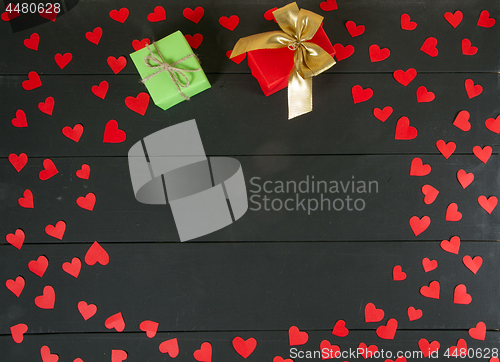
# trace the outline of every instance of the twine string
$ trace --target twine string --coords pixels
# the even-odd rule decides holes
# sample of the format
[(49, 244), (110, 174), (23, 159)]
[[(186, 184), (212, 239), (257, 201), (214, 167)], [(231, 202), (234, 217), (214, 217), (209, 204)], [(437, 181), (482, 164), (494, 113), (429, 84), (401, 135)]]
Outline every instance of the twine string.
[[(146, 66), (153, 69), (158, 69), (157, 72), (141, 80), (142, 84), (159, 74), (165, 71), (169, 74), (179, 93), (184, 99), (189, 100), (191, 98), (187, 96), (182, 92), (181, 88), (187, 88), (190, 83), (188, 77), (183, 73), (201, 71), (201, 68), (193, 69), (182, 69), (174, 66), (183, 62), (191, 57), (195, 57), (199, 61), (195, 54), (191, 54), (186, 56), (170, 64), (164, 60), (163, 56), (157, 47), (156, 42), (153, 42), (153, 45), (158, 55), (159, 56), (154, 55), (148, 43), (146, 46), (150, 55), (146, 56), (144, 59)], [(184, 81), (184, 85), (180, 80), (178, 76), (181, 76)]]

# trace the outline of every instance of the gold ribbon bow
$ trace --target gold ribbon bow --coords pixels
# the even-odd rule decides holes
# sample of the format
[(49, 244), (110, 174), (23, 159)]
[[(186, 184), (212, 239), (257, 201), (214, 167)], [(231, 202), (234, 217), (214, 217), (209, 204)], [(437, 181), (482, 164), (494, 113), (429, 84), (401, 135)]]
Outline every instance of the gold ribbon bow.
[(262, 33), (239, 39), (235, 45), (230, 58), (232, 58), (249, 51), (260, 49), (273, 49), (287, 47), (294, 51), (294, 66), (290, 72), (288, 84), (288, 99), (289, 119), (312, 111), (312, 77), (324, 72), (336, 63), (332, 56), (318, 45), (307, 41), (312, 39), (322, 23), (323, 17), (305, 9), (299, 9), (295, 2), (273, 11), (273, 14), (282, 31), (274, 31)]
[[(150, 68), (155, 69), (159, 69), (157, 72), (141, 80), (143, 84), (150, 79), (164, 71), (168, 72), (180, 95), (187, 100), (191, 99), (183, 93), (180, 88), (187, 88), (190, 83), (188, 78), (183, 72), (194, 72), (203, 70), (200, 68), (192, 70), (190, 69), (184, 69), (175, 67), (173, 66), (186, 60), (191, 57), (197, 57), (193, 54), (188, 55), (177, 61), (170, 64), (165, 61), (157, 46), (155, 42), (152, 43), (158, 55), (158, 57), (154, 55), (148, 43), (146, 46), (150, 55), (146, 56), (144, 59), (145, 64)], [(183, 77), (185, 84), (182, 84), (178, 77), (179, 76)]]

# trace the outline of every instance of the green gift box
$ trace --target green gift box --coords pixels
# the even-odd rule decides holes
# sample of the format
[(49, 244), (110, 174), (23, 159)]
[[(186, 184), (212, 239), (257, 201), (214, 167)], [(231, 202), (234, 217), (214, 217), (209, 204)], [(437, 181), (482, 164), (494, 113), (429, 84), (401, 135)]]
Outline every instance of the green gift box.
[(154, 43), (133, 53), (130, 56), (135, 65), (155, 104), (165, 110), (211, 87), (209, 82), (190, 46), (183, 35), (180, 31), (176, 32)]

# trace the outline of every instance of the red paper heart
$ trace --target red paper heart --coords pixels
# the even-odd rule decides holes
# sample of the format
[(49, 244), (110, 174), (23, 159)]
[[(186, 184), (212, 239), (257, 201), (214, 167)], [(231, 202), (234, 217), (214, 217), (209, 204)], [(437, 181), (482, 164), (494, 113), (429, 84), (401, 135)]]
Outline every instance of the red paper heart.
[(465, 55), (474, 55), (477, 53), (478, 49), (477, 47), (471, 45), (471, 41), (469, 39), (465, 38), (462, 41), (462, 53)]
[(383, 339), (394, 339), (397, 329), (398, 323), (396, 319), (392, 318), (388, 320), (386, 325), (379, 326), (376, 330), (376, 332), (377, 336)]
[(41, 86), (43, 84), (42, 83), (38, 74), (34, 71), (30, 71), (28, 74), (28, 80), (23, 81), (22, 84), (23, 89), (28, 90), (32, 90)]
[(483, 87), (480, 85), (479, 84), (475, 85), (472, 79), (468, 79), (466, 80), (465, 81), (465, 89), (469, 98), (470, 99), (475, 97), (481, 94), (483, 90)]
[(495, 133), (500, 134), (500, 115), (495, 118), (488, 118), (485, 122), (485, 124), (486, 128)]
[(476, 274), (482, 265), (483, 261), (482, 257), (478, 256), (471, 258), (471, 256), (467, 255), (465, 255), (462, 260), (464, 264), (472, 273)]
[(23, 194), (23, 197), (19, 198), (18, 201), (19, 205), (24, 208), (34, 208), (33, 195), (33, 194), (30, 189), (26, 189)]
[(54, 58), (57, 65), (62, 69), (72, 60), (72, 54), (70, 53), (66, 53), (63, 55), (59, 53), (57, 53)]
[(463, 339), (459, 339), (456, 346), (451, 346), (448, 350), (447, 356), (448, 355), (452, 357), (458, 357), (462, 358), (467, 357), (467, 345), (465, 340)]
[(121, 362), (127, 359), (128, 355), (126, 351), (122, 350), (118, 350), (112, 349), (111, 358), (111, 362)]
[(95, 194), (91, 193), (89, 193), (84, 197), (82, 196), (77, 198), (76, 202), (78, 206), (82, 208), (87, 210), (92, 211), (95, 205), (96, 199)]
[(412, 321), (420, 319), (422, 317), (423, 313), (421, 309), (416, 309), (412, 306), (410, 306), (407, 311), (408, 317), (410, 321)]
[(97, 27), (91, 32), (86, 32), (86, 39), (92, 43), (96, 45), (98, 45), (103, 33), (102, 28), (98, 27)]
[(187, 19), (197, 24), (199, 23), (199, 22), (202, 18), (204, 14), (204, 8), (200, 6), (198, 6), (193, 10), (190, 8), (185, 8), (183, 11), (183, 16)]
[(114, 20), (118, 22), (123, 23), (125, 22), (129, 15), (129, 10), (126, 8), (122, 8), (119, 10), (112, 10), (109, 12), (109, 16)]
[(443, 140), (439, 140), (435, 143), (437, 148), (443, 156), (447, 159), (452, 155), (456, 148), (456, 144), (453, 142), (449, 142), (447, 143)]
[(438, 54), (438, 49), (436, 48), (437, 44), (437, 39), (433, 37), (428, 37), (424, 42), (420, 49), (422, 51), (432, 57), (436, 57)]
[(420, 158), (416, 157), (412, 160), (410, 168), (410, 176), (424, 176), (428, 175), (431, 171), (431, 166), (428, 164), (423, 164), (422, 160)]
[(369, 53), (371, 62), (376, 62), (381, 61), (387, 59), (390, 55), (390, 50), (387, 48), (382, 48), (382, 49), (376, 44), (372, 44), (369, 48)]
[(404, 30), (409, 30), (409, 31), (413, 30), (417, 27), (417, 23), (412, 21), (411, 20), (410, 16), (407, 14), (405, 13), (401, 15), (401, 21), (400, 19), (401, 24), (401, 28)]
[(108, 317), (105, 321), (105, 327), (108, 329), (113, 329), (113, 328), (118, 332), (122, 332), (125, 328), (125, 323), (122, 315), (121, 312), (120, 312)]
[(78, 142), (81, 137), (83, 133), (84, 128), (81, 124), (77, 124), (72, 128), (68, 126), (64, 127), (62, 130), (63, 135), (76, 142)]
[(341, 351), (339, 346), (337, 345), (333, 345), (327, 340), (323, 340), (320, 344), (320, 348), (322, 360), (328, 359), (339, 358), (340, 356)]
[(463, 110), (459, 112), (454, 121), (453, 124), (455, 126), (463, 131), (468, 131), (471, 129), (471, 125), (469, 122), (470, 117), (470, 113), (465, 110)]
[(95, 241), (88, 250), (85, 256), (85, 263), (88, 265), (93, 265), (97, 263), (97, 262), (102, 265), (107, 265), (109, 262), (109, 256), (108, 254), (97, 241)]
[(225, 16), (220, 17), (219, 20), (220, 25), (229, 30), (232, 31), (236, 28), (239, 23), (239, 17), (236, 15), (231, 15), (229, 18)]
[(454, 12), (456, 13), (446, 12), (444, 15), (444, 17), (453, 28), (456, 28), (461, 22), (463, 18), (463, 13), (460, 11), (458, 10)]
[(430, 185), (424, 185), (421, 190), (424, 196), (424, 203), (428, 205), (433, 203), (437, 197), (439, 193), (439, 191), (437, 189)]
[(373, 90), (370, 88), (363, 89), (360, 85), (356, 85), (352, 87), (352, 94), (353, 100), (355, 104), (369, 100), (373, 95)]
[(252, 354), (255, 349), (257, 345), (257, 341), (253, 338), (248, 338), (250, 339), (244, 340), (238, 336), (233, 339), (232, 343), (235, 350), (235, 351), (245, 359)]
[(20, 250), (24, 242), (25, 238), (25, 234), (23, 230), (21, 229), (17, 229), (14, 234), (10, 233), (6, 235), (6, 241), (10, 244), (17, 248), (19, 250)]
[(191, 48), (196, 49), (200, 46), (203, 40), (203, 35), (198, 33), (192, 36), (190, 35), (185, 35), (185, 38), (191, 47)]
[(45, 231), (48, 235), (58, 239), (62, 240), (64, 234), (66, 229), (66, 223), (62, 220), (57, 222), (55, 226), (54, 226), (50, 224), (45, 227)]
[(67, 273), (76, 278), (78, 277), (81, 270), (81, 262), (79, 258), (75, 257), (73, 257), (71, 262), (64, 262), (62, 265), (62, 269)]
[(55, 165), (52, 160), (48, 159), (44, 159), (43, 164), (44, 170), (40, 171), (39, 174), (39, 178), (42, 180), (46, 180), (52, 177), (58, 173), (58, 171)]
[(21, 323), (10, 327), (11, 335), (15, 343), (22, 343), (22, 342), (24, 338), (24, 333), (26, 333), (29, 327), (25, 324)]
[(37, 276), (42, 277), (47, 269), (49, 263), (47, 258), (43, 255), (41, 255), (35, 260), (33, 260), (28, 263), (28, 267), (30, 271), (37, 275)]
[(158, 329), (159, 323), (152, 321), (148, 320), (144, 320), (146, 321), (141, 322), (139, 327), (142, 331), (146, 332), (147, 337), (149, 338), (153, 338), (156, 334)]
[(320, 3), (320, 8), (324, 11), (330, 11), (338, 9), (338, 6), (336, 0), (327, 0)]
[(161, 6), (156, 6), (153, 13), (148, 14), (147, 19), (151, 22), (157, 22), (161, 21), (166, 20), (166, 14), (165, 9)]
[(476, 326), (477, 327), (470, 328), (468, 332), (469, 334), (473, 339), (485, 341), (486, 330), (486, 326), (484, 322), (478, 322)]
[(13, 118), (11, 122), (13, 126), (21, 128), (23, 127), (27, 127), (28, 126), (26, 116), (23, 110), (19, 109), (16, 112), (16, 116), (17, 117)]
[(212, 358), (212, 347), (210, 343), (208, 342), (203, 342), (200, 348), (193, 353), (194, 358), (199, 362), (211, 362)]
[(393, 269), (393, 280), (396, 281), (401, 281), (406, 279), (407, 275), (406, 273), (402, 271), (402, 267), (400, 265), (396, 265)]
[(345, 48), (342, 44), (338, 43), (333, 46), (333, 47), (335, 51), (335, 56), (338, 62), (349, 57), (353, 54), (355, 49), (352, 45), (346, 45)]
[(80, 301), (78, 304), (78, 309), (85, 321), (89, 319), (94, 316), (97, 311), (97, 306), (94, 304), (88, 304), (84, 301)]
[(96, 85), (92, 86), (92, 90), (91, 88), (93, 94), (102, 99), (104, 99), (106, 95), (109, 88), (109, 85), (107, 81), (102, 81), (98, 86)]
[(490, 18), (489, 16), (489, 12), (487, 10), (483, 10), (480, 14), (477, 24), (478, 26), (486, 28), (490, 28), (494, 26), (496, 21), (494, 18)]
[(472, 299), (471, 295), (467, 293), (467, 289), (465, 285), (464, 284), (460, 284), (455, 287), (454, 294), (454, 303), (457, 304), (463, 304), (467, 305), (471, 303)]
[(485, 164), (486, 164), (490, 157), (492, 153), (492, 148), (489, 146), (485, 146), (482, 148), (479, 146), (474, 146), (473, 148), (473, 152), (475, 156)]
[(461, 220), (462, 216), (462, 215), (458, 210), (458, 205), (455, 203), (450, 203), (447, 208), (445, 220), (448, 221), (457, 221)]
[(126, 106), (133, 111), (143, 116), (144, 116), (149, 104), (150, 98), (149, 94), (144, 92), (142, 92), (137, 95), (137, 97), (130, 96), (126, 97), (125, 102)]
[(22, 153), (18, 155), (14, 154), (10, 154), (8, 157), (9, 161), (16, 170), (18, 172), (20, 172), (28, 162), (28, 158), (26, 154)]
[(417, 73), (417, 71), (413, 68), (409, 68), (407, 71), (399, 70), (394, 71), (393, 75), (396, 81), (405, 86), (406, 86), (416, 77)]
[(357, 24), (353, 21), (347, 21), (345, 25), (346, 28), (351, 36), (351, 37), (355, 37), (360, 35), (364, 33), (365, 29), (365, 26), (363, 25), (355, 25)]
[(300, 331), (297, 326), (293, 326), (291, 327), (290, 327), (288, 332), (289, 336), (289, 344), (290, 346), (301, 345), (305, 344), (308, 340), (308, 334), (305, 332)]
[(226, 53), (226, 56), (231, 60), (237, 64), (240, 64), (246, 57), (246, 53), (243, 53), (233, 58), (231, 58), (232, 50), (228, 50)]
[(118, 124), (116, 120), (111, 120), (109, 121), (108, 121), (105, 127), (103, 139), (104, 144), (105, 143), (120, 143), (126, 140), (126, 133), (122, 130), (118, 128)]
[(89, 179), (90, 171), (90, 166), (86, 164), (83, 164), (81, 168), (82, 169), (77, 170), (75, 174), (76, 174), (76, 176), (82, 179)]
[(422, 264), (423, 268), (426, 273), (428, 272), (436, 269), (438, 265), (438, 262), (435, 260), (431, 260), (427, 257), (422, 260)]
[(373, 357), (374, 353), (375, 353), (378, 351), (378, 347), (376, 345), (372, 345), (368, 346), (364, 343), (360, 343), (357, 349), (357, 351), (361, 352), (362, 353), (358, 353), (365, 359)]
[(172, 358), (176, 358), (179, 353), (179, 350), (177, 338), (167, 340), (163, 342), (159, 345), (159, 349), (161, 353), (168, 353), (168, 355)]
[(150, 41), (148, 38), (145, 38), (141, 40), (133, 40), (132, 43), (132, 47), (133, 47), (135, 51), (139, 50), (143, 48), (152, 43)]
[(447, 240), (443, 240), (440, 245), (442, 249), (448, 252), (459, 255), (458, 254), (460, 246), (460, 238), (457, 236), (453, 236), (449, 241)]
[(42, 346), (40, 350), (41, 358), (42, 358), (42, 362), (56, 362), (59, 360), (59, 356), (57, 354), (53, 354), (50, 352), (50, 348), (47, 346)]
[(127, 62), (126, 58), (123, 56), (118, 57), (120, 58), (116, 58), (112, 56), (107, 57), (107, 62), (112, 71), (116, 74), (117, 74), (126, 66)]
[(483, 209), (490, 214), (491, 214), (497, 205), (498, 201), (497, 197), (493, 196), (488, 197), (487, 199), (486, 196), (482, 195), (478, 197), (478, 202)]
[(473, 182), (474, 178), (474, 174), (472, 173), (467, 173), (465, 170), (461, 169), (457, 172), (457, 178), (459, 182), (463, 188), (464, 189), (470, 185)]
[(273, 12), (279, 8), (275, 7), (268, 10), (264, 13), (264, 18), (269, 21), (274, 20), (276, 23)]
[(425, 297), (435, 299), (439, 299), (440, 289), (440, 285), (438, 281), (431, 281), (429, 285), (430, 286), (422, 286), (420, 289), (420, 293)]
[(421, 103), (424, 102), (430, 102), (434, 100), (435, 98), (435, 94), (432, 92), (426, 90), (428, 89), (424, 86), (420, 86), (417, 90), (416, 92), (417, 102)]
[(418, 134), (418, 132), (416, 128), (412, 126), (410, 126), (410, 122), (408, 118), (404, 116), (398, 120), (396, 127), (395, 136), (396, 141), (397, 140), (410, 140), (416, 138)]
[(14, 11), (8, 12), (6, 11), (1, 14), (1, 19), (6, 22), (18, 17), (20, 15), (19, 11)]
[(25, 281), (23, 277), (19, 276), (14, 280), (12, 279), (8, 279), (5, 284), (7, 288), (8, 289), (17, 297), (19, 297), (23, 290), (25, 285)]
[(338, 320), (335, 325), (332, 331), (332, 334), (339, 337), (346, 337), (349, 333), (349, 328), (348, 330), (345, 326), (345, 321), (343, 320)]
[(412, 230), (415, 235), (416, 236), (420, 235), (423, 232), (430, 226), (431, 221), (429, 217), (428, 216), (424, 216), (421, 218), (416, 217), (418, 216), (412, 216), (409, 221), (410, 226)]
[(43, 309), (53, 309), (55, 304), (55, 294), (54, 290), (52, 286), (48, 285), (49, 286), (45, 286), (43, 290), (43, 294), (35, 298), (35, 305), (40, 308)]
[(39, 12), (39, 15), (43, 18), (47, 19), (53, 22), (55, 22), (56, 19), (58, 15), (59, 14), (54, 11), (46, 11), (42, 12)]
[(373, 303), (367, 303), (364, 310), (365, 320), (366, 323), (375, 322), (380, 322), (384, 317), (385, 312), (381, 309), (377, 309)]
[(53, 97), (49, 97), (47, 98), (46, 98), (45, 102), (40, 102), (38, 106), (39, 110), (44, 113), (50, 115), (52, 115), (55, 102)]
[(37, 33), (33, 33), (29, 38), (24, 40), (24, 45), (28, 48), (36, 51), (38, 50), (39, 42), (39, 36)]
[(392, 107), (388, 106), (387, 106), (382, 109), (382, 110), (378, 108), (374, 108), (373, 113), (376, 118), (383, 122), (385, 122), (388, 118), (393, 112), (393, 111)]

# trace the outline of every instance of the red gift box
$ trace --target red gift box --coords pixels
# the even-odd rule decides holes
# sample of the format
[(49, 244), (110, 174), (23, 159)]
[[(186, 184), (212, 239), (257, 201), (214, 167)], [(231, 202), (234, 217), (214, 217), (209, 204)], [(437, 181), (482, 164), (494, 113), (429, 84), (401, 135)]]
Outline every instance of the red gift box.
[[(247, 52), (248, 64), (251, 70), (252, 75), (257, 79), (265, 95), (268, 96), (288, 86), (289, 75), (294, 65), (294, 51), (286, 47), (275, 49), (260, 49)], [(335, 55), (335, 51), (331, 43), (321, 25), (311, 40), (309, 41), (318, 45), (333, 57)]]

